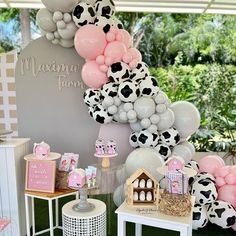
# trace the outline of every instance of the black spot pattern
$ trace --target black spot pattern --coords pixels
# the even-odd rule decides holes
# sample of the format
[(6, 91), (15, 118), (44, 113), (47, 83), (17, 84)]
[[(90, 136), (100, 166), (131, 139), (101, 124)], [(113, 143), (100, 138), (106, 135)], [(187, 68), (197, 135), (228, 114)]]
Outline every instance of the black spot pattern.
[(95, 120), (100, 123), (103, 124), (105, 120), (106, 119), (98, 114), (97, 115)]
[(226, 221), (227, 223), (228, 228), (229, 227), (235, 224), (236, 220), (236, 216), (231, 216), (233, 217), (228, 217)]
[(167, 139), (171, 137), (171, 136), (169, 132), (163, 132), (162, 134), (166, 140)]
[(140, 63), (139, 62), (136, 68), (139, 69), (142, 67), (142, 64)]
[(202, 179), (198, 181), (198, 183), (204, 186), (207, 186), (213, 182), (210, 182), (210, 181), (203, 179)]
[(108, 24), (107, 25), (103, 27), (104, 34), (105, 33), (109, 32), (111, 26)]
[(156, 79), (152, 78), (151, 81), (152, 79), (152, 84), (154, 87), (158, 87), (158, 83)]
[(177, 145), (180, 140), (180, 135), (178, 133), (174, 138), (174, 139), (176, 143)]
[(75, 17), (79, 19), (80, 18), (82, 13), (84, 12), (84, 8), (82, 6), (78, 5), (77, 5), (74, 10), (73, 14)]
[(152, 91), (150, 88), (144, 88), (142, 92), (142, 93), (146, 95), (150, 95)]
[(116, 62), (118, 63), (115, 63), (111, 65), (111, 69), (112, 73), (115, 73), (122, 70), (122, 66), (120, 62)]
[(142, 134), (138, 137), (138, 141), (144, 144), (145, 144), (148, 138), (148, 137), (143, 134)]
[(222, 218), (221, 217), (223, 213), (224, 211), (225, 213), (225, 208), (218, 208), (220, 209), (215, 209), (216, 215), (217, 213), (218, 218)]
[(212, 214), (209, 214), (209, 217), (212, 218), (216, 218), (216, 216)]
[(89, 6), (88, 11), (92, 18), (93, 17), (95, 16), (95, 13), (92, 7), (90, 7)]
[(139, 98), (140, 93), (140, 89), (137, 89), (136, 92), (136, 94)]
[(130, 78), (129, 77), (129, 71), (127, 69), (126, 72), (122, 77), (122, 79)]
[(154, 133), (152, 134), (153, 138), (153, 142), (154, 141), (158, 138), (158, 135)]
[(205, 219), (202, 225), (203, 226), (205, 226), (207, 222), (207, 219)]
[(200, 195), (201, 194), (206, 198), (208, 199), (210, 197), (211, 191), (212, 190), (207, 190), (209, 191), (200, 191)]
[(137, 136), (136, 135), (132, 135), (131, 138), (131, 139), (134, 143), (137, 142)]
[(168, 148), (163, 146), (160, 146), (160, 148), (159, 153), (164, 156), (166, 156), (168, 153)]
[(201, 217), (201, 213), (199, 212), (193, 212), (193, 220), (200, 220)]
[(78, 25), (83, 26), (88, 24), (87, 20), (83, 21), (85, 22), (78, 23)]
[(112, 12), (111, 8), (109, 7), (111, 6), (106, 6), (102, 7), (102, 13), (103, 17), (105, 15), (110, 15)]
[(125, 85), (125, 87), (121, 89), (121, 94), (126, 98), (128, 98), (133, 92), (132, 88), (131, 90), (130, 87), (127, 85)]

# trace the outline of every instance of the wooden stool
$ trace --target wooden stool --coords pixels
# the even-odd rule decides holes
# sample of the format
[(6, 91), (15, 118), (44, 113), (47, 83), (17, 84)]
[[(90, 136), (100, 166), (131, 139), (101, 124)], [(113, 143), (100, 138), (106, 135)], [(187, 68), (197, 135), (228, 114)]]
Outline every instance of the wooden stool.
[[(31, 199), (32, 209), (32, 224), (33, 236), (45, 233), (49, 231), (50, 232), (50, 236), (54, 236), (54, 229), (58, 228), (61, 229), (63, 228), (59, 225), (59, 213), (58, 208), (59, 204), (58, 203), (58, 199), (61, 198), (73, 195), (77, 196), (76, 197), (77, 200), (78, 198), (78, 191), (72, 190), (56, 190), (55, 193), (33, 192), (35, 191), (25, 191), (25, 198), (26, 216), (27, 236), (31, 236), (30, 231), (30, 223), (29, 202), (30, 204), (29, 199)], [(34, 198), (36, 198), (49, 201), (48, 202), (49, 214), (49, 228), (38, 232), (35, 232), (35, 219), (34, 202)], [(53, 222), (53, 200), (55, 200), (56, 225), (54, 227)]]

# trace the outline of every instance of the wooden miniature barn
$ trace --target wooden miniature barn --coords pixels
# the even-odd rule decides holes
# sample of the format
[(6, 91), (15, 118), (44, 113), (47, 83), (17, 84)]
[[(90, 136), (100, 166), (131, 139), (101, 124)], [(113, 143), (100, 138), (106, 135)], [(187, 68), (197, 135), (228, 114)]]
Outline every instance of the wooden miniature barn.
[(131, 205), (132, 206), (157, 206), (158, 204), (159, 192), (159, 185), (156, 179), (144, 169), (142, 168), (136, 171), (130, 178), (128, 178), (126, 182), (127, 186), (126, 198), (127, 204)]

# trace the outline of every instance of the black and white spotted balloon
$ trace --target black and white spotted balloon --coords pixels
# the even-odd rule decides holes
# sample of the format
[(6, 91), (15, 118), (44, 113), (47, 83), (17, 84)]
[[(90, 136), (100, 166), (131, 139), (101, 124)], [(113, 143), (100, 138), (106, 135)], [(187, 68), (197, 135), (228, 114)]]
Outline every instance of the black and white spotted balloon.
[(107, 74), (108, 77), (111, 82), (115, 82), (115, 83), (119, 84), (130, 78), (130, 68), (126, 63), (122, 62), (118, 62), (113, 64), (109, 67)]

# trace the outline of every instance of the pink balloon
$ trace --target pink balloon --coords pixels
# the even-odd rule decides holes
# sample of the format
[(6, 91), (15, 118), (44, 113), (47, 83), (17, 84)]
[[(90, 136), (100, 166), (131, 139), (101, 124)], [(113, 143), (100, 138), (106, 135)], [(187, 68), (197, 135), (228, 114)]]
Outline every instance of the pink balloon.
[(220, 156), (216, 155), (210, 155), (203, 157), (199, 162), (199, 171), (202, 172), (207, 172), (213, 175), (215, 171), (219, 168), (223, 166), (225, 166), (225, 164), (223, 160)]
[(230, 166), (224, 166), (215, 170), (214, 175), (215, 177), (219, 176), (220, 177), (224, 177), (230, 173)]
[(77, 30), (74, 41), (76, 52), (77, 50), (78, 54), (84, 58), (94, 60), (97, 56), (102, 55), (107, 44), (106, 37), (106, 36), (101, 27), (100, 27), (90, 24), (84, 26)]
[(127, 52), (128, 53), (125, 53), (122, 59), (123, 61), (124, 62), (128, 64), (129, 63), (132, 61), (132, 57), (131, 53)]
[(96, 59), (96, 63), (100, 65), (103, 65), (105, 62), (105, 57), (103, 55), (99, 55)]
[(231, 228), (235, 231), (236, 231), (236, 222)]
[(224, 178), (220, 177), (216, 177), (216, 181), (215, 179), (217, 187), (221, 187), (225, 185), (226, 183)]
[(105, 59), (105, 63), (108, 67), (109, 66), (113, 64), (113, 59), (110, 57), (106, 57)]
[(106, 74), (100, 70), (99, 65), (94, 61), (90, 61), (85, 63), (82, 69), (82, 78), (85, 84), (89, 87), (94, 89), (98, 89), (102, 87), (101, 86), (109, 81)]
[(126, 52), (127, 50), (125, 46), (122, 42), (115, 41), (110, 43), (106, 46), (104, 53), (105, 56), (108, 57), (112, 58), (114, 64), (115, 63), (121, 61), (123, 56)]
[(132, 69), (136, 68), (139, 62), (137, 59), (132, 60), (129, 64), (129, 67)]
[(106, 73), (108, 70), (108, 66), (106, 65), (100, 65), (99, 68), (102, 72)]
[(225, 185), (220, 188), (219, 187), (218, 194), (218, 199), (221, 200), (228, 202), (232, 205), (233, 205), (234, 208), (236, 208), (236, 185)]
[(114, 33), (112, 32), (108, 32), (106, 35), (106, 40), (109, 42), (115, 41), (116, 37)]
[(129, 47), (130, 48), (132, 41), (132, 39), (130, 35), (127, 31), (123, 29), (119, 29), (118, 31), (118, 35), (120, 35), (120, 39), (117, 39), (120, 41), (124, 43), (128, 50)]
[(131, 48), (127, 51), (130, 53), (131, 53), (133, 59), (135, 59), (139, 61), (142, 61), (142, 56), (138, 49), (134, 48)]
[(225, 182), (230, 185), (234, 185), (235, 184), (236, 186), (236, 174), (232, 173), (228, 174), (225, 178)]

